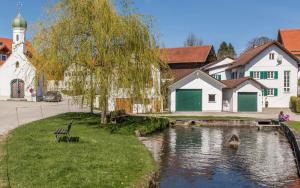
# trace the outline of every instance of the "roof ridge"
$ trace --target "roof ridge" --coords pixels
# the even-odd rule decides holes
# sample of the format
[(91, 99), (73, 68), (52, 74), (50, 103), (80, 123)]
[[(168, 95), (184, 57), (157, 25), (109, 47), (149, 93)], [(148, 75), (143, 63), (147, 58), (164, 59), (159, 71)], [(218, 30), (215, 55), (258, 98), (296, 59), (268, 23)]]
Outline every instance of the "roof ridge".
[(177, 47), (163, 48), (159, 48), (162, 49), (182, 49), (193, 48), (206, 47), (211, 47), (214, 45), (199, 45), (197, 46), (193, 46), (181, 47)]

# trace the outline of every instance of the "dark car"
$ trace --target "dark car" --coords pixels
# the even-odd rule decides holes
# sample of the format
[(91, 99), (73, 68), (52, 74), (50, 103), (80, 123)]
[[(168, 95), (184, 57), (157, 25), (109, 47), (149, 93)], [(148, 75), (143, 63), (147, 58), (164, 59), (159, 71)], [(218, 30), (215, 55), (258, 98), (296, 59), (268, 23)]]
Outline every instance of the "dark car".
[(44, 101), (49, 102), (60, 102), (62, 99), (62, 94), (61, 96), (60, 92), (56, 91), (48, 91), (45, 96), (44, 99)]

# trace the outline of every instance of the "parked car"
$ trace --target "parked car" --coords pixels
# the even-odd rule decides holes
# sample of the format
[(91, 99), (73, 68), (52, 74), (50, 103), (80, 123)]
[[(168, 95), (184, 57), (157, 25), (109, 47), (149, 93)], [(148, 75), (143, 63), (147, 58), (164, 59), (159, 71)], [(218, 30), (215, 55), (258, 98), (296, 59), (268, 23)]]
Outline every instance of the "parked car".
[(60, 92), (58, 91), (48, 91), (45, 96), (44, 99), (44, 101), (49, 102), (60, 102), (62, 100), (62, 96)]

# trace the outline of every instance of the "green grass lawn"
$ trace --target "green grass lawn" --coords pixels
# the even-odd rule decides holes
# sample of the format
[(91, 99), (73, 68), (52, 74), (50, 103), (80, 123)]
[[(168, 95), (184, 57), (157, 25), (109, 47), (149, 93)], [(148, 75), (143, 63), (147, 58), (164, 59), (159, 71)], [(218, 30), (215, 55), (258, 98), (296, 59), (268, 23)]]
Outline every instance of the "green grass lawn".
[(296, 121), (288, 121), (290, 122), (286, 122), (289, 126), (293, 128), (300, 134), (300, 122)]
[[(28, 124), (16, 129), (9, 135), (8, 142), (0, 141), (0, 152), (6, 151), (6, 145), (8, 149), (8, 155), (0, 157), (0, 187), (8, 187), (8, 183), (6, 173), (7, 166), (11, 187), (30, 188), (41, 187), (45, 188), (84, 187), (88, 188), (113, 187), (119, 188), (124, 187), (146, 187), (149, 177), (152, 173), (158, 169), (150, 153), (138, 139), (133, 135), (134, 129), (138, 123), (125, 123), (129, 128), (118, 129), (104, 128), (99, 127), (99, 116), (80, 113), (68, 113)], [(65, 127), (72, 118), (74, 122), (71, 132), (71, 136), (76, 136), (80, 137), (79, 143), (56, 143), (53, 132), (58, 128)], [(111, 134), (111, 132), (117, 132), (117, 134)], [(8, 157), (8, 163), (6, 163), (6, 157)]]

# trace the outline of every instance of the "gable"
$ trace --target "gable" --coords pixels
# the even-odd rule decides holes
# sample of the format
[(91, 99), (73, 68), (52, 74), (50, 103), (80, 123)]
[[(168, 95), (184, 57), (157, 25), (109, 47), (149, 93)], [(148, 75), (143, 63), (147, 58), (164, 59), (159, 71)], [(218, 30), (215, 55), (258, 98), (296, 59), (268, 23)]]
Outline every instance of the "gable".
[(172, 90), (183, 88), (197, 89), (198, 88), (205, 88), (209, 86), (216, 87), (214, 88), (221, 89), (227, 86), (224, 85), (224, 84), (205, 73), (200, 70), (197, 70), (176, 82), (170, 86), (168, 87)]
[[(292, 67), (296, 69), (298, 69), (298, 62), (288, 54), (276, 45), (272, 45), (264, 50), (258, 55), (254, 58), (245, 66), (245, 70), (247, 70), (254, 66), (263, 67)], [(274, 60), (270, 60), (269, 58), (269, 54), (273, 52), (275, 56)], [(282, 63), (278, 63), (278, 58), (282, 58)]]

